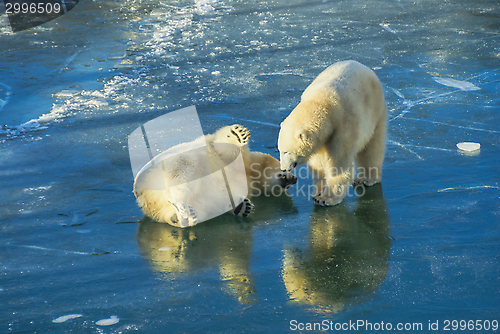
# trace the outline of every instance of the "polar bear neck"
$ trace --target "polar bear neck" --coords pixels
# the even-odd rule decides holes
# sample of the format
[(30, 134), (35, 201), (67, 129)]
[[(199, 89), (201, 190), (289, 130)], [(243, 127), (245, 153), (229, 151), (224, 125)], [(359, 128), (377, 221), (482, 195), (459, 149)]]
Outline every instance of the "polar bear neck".
[[(300, 102), (290, 115), (291, 121), (295, 124), (299, 124), (309, 138), (306, 143), (307, 148), (304, 148), (311, 153), (317, 151), (322, 142), (323, 143), (330, 137), (331, 137), (336, 128), (336, 124), (342, 124), (342, 120), (332, 116), (331, 109), (333, 105), (337, 105), (336, 100), (329, 100), (328, 103), (323, 103), (313, 100), (306, 100)], [(318, 145), (313, 145), (314, 142)]]

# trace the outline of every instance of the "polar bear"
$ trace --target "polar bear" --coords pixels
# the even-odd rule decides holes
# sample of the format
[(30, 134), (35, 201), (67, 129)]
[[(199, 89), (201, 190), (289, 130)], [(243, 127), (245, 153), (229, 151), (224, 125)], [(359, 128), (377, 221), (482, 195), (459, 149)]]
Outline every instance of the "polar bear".
[[(138, 173), (134, 182), (134, 193), (138, 203), (144, 213), (158, 222), (167, 223), (179, 227), (193, 226), (211, 217), (215, 217), (224, 212), (232, 210), (235, 215), (246, 217), (254, 211), (254, 206), (248, 197), (270, 192), (275, 187), (285, 188), (297, 182), (293, 173), (281, 171), (279, 161), (268, 154), (250, 151), (248, 145), (250, 133), (245, 127), (236, 124), (224, 127), (213, 134), (202, 136), (191, 142), (178, 145), (160, 154), (153, 159)], [(228, 174), (227, 169), (232, 162), (236, 161), (241, 152), (244, 168), (233, 168)], [(182, 185), (180, 193), (172, 193), (178, 185)], [(220, 173), (220, 178), (209, 178), (216, 172)], [(227, 188), (221, 185), (228, 184), (228, 178), (231, 186)]]
[(357, 171), (356, 184), (371, 186), (381, 181), (382, 171), (382, 164), (384, 157), (386, 129), (386, 108), (381, 83), (373, 71), (367, 67), (355, 61), (342, 61), (332, 65), (319, 74), (303, 93), (300, 102), (285, 120), (281, 124), (278, 140), (278, 147), (280, 154), (281, 170), (289, 171), (301, 164), (308, 163), (314, 184), (313, 200), (315, 204), (323, 206), (335, 205), (341, 202), (346, 195), (348, 187), (352, 183), (355, 172), (354, 162), (356, 159)]

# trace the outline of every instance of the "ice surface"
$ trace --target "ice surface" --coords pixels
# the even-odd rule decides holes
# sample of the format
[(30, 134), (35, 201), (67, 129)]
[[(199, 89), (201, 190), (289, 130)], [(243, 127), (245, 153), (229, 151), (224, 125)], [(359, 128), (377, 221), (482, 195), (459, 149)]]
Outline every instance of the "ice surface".
[[(1, 258), (0, 299), (0, 332), (60, 332), (93, 333), (99, 331), (163, 333), (168, 332), (287, 332), (293, 319), (302, 322), (330, 320), (337, 324), (362, 319), (372, 322), (424, 323), (454, 319), (498, 319), (500, 250), (498, 230), (500, 101), (498, 1), (318, 1), (103, 1), (80, 1), (67, 15), (33, 29), (14, 34), (5, 25), (5, 15), (0, 15), (0, 200)], [(169, 112), (196, 104), (204, 134), (238, 122), (251, 130), (251, 149), (278, 156), (275, 147), (280, 123), (300, 100), (300, 95), (317, 74), (333, 62), (352, 58), (374, 69), (383, 84), (388, 110), (388, 138), (382, 185), (367, 189), (363, 197), (352, 196), (335, 208), (315, 208), (308, 196), (309, 179), (306, 170), (298, 170), (299, 182), (288, 190), (291, 196), (256, 198), (254, 217), (245, 220), (226, 215), (182, 231), (143, 218), (132, 193), (133, 174), (128, 154), (128, 137), (138, 126)], [(476, 155), (461, 154), (456, 146), (460, 142), (481, 143)], [(116, 327), (100, 328), (95, 321), (113, 315), (120, 319)], [(51, 322), (64, 314), (83, 314), (81, 318), (61, 323)], [(127, 66), (115, 68), (122, 60)]]

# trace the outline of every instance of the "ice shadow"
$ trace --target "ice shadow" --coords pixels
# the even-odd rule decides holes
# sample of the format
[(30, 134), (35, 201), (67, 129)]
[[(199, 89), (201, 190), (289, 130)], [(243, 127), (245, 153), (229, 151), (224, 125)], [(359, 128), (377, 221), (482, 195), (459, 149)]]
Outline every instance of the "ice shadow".
[(358, 304), (366, 297), (376, 291), (385, 278), (388, 270), (388, 261), (392, 239), (389, 235), (389, 217), (382, 191), (381, 184), (366, 189), (364, 196), (358, 198), (354, 209), (352, 213), (344, 203), (334, 207), (326, 208), (316, 208), (310, 218), (309, 243), (307, 248), (296, 247), (292, 245), (284, 250), (282, 273), (283, 281), (291, 301), (306, 306), (315, 312), (326, 313), (334, 313), (343, 310), (346, 304)]

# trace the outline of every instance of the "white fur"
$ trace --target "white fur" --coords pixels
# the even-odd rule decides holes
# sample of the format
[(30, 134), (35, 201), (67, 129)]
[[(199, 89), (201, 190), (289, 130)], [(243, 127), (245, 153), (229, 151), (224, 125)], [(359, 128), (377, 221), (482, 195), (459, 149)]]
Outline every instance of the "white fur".
[[(145, 214), (159, 222), (181, 227), (193, 226), (205, 220), (215, 217), (224, 212), (234, 209), (235, 214), (246, 216), (253, 211), (253, 205), (248, 198), (268, 191), (275, 185), (285, 187), (296, 182), (294, 174), (281, 172), (278, 160), (266, 154), (250, 151), (247, 144), (250, 134), (247, 129), (239, 125), (225, 126), (213, 134), (203, 136), (191, 142), (178, 145), (158, 155), (142, 168), (138, 174), (134, 183), (134, 193), (141, 208)], [(227, 179), (235, 207), (241, 205), (241, 210), (235, 209), (229, 201), (229, 193), (225, 185)], [(228, 169), (239, 161), (241, 162), (240, 168), (233, 168), (229, 173)], [(242, 160), (236, 159), (241, 152)]]
[(347, 193), (347, 189), (353, 181), (355, 160), (357, 167), (357, 175), (356, 182), (368, 186), (380, 182), (385, 148), (386, 120), (386, 108), (381, 84), (374, 72), (366, 66), (354, 61), (344, 61), (333, 64), (322, 72), (302, 94), (301, 101), (286, 119), (282, 122), (278, 140), (281, 169), (289, 171), (301, 164), (308, 163), (316, 188), (314, 200), (318, 205), (335, 205), (341, 202)]

